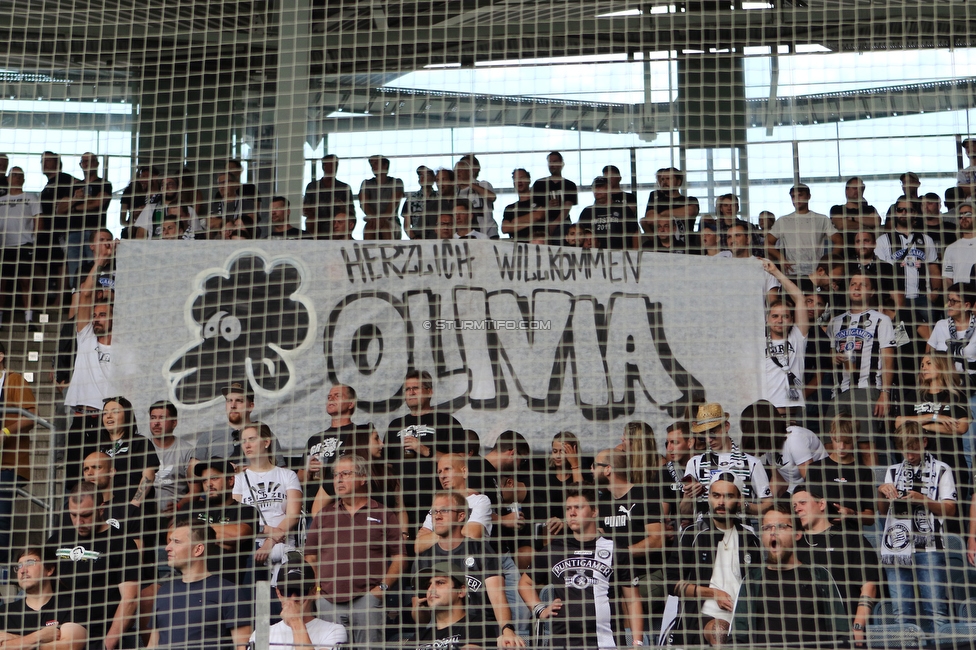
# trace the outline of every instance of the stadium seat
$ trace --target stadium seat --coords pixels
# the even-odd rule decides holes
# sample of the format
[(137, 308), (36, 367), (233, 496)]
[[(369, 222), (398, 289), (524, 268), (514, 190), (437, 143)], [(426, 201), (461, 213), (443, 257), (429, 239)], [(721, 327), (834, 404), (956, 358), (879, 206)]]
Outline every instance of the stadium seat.
[(893, 607), (890, 601), (884, 600), (877, 603), (872, 614), (872, 622), (868, 625), (867, 636), (869, 647), (874, 648), (896, 649), (905, 648), (921, 648), (922, 633), (921, 629), (913, 624), (904, 625), (897, 623), (893, 613)]

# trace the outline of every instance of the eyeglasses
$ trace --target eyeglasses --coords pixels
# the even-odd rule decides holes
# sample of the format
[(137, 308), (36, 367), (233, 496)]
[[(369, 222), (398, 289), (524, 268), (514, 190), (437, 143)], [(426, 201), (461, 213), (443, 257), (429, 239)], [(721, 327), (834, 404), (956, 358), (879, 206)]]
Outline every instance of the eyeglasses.
[(332, 475), (336, 478), (348, 479), (356, 475), (354, 471), (347, 470), (345, 471), (336, 472)]
[(946, 299), (945, 303), (948, 305), (955, 305), (962, 304), (962, 301), (958, 299), (954, 299), (950, 298)]
[(909, 212), (909, 209), (907, 208), (900, 207), (896, 207), (894, 211), (894, 212), (899, 213), (905, 213)]
[(610, 467), (613, 465), (605, 463), (594, 462), (591, 467), (597, 468), (606, 467)]
[(29, 567), (33, 567), (41, 563), (38, 560), (30, 559), (15, 565), (15, 568), (18, 572), (23, 569)]
[(433, 517), (440, 516), (446, 516), (449, 514), (457, 512), (458, 510), (454, 508), (446, 508), (442, 509), (432, 509), (430, 512)]
[(789, 524), (782, 523), (780, 524), (763, 525), (761, 529), (763, 533), (781, 532), (793, 529), (793, 525)]

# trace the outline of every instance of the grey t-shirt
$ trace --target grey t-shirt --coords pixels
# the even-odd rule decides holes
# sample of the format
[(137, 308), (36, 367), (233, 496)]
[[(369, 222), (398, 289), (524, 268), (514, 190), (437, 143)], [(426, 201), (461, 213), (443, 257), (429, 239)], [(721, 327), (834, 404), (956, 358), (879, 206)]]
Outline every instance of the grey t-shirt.
[(154, 483), (159, 511), (162, 511), (170, 501), (174, 503), (189, 492), (189, 486), (187, 480), (189, 464), (193, 457), (194, 441), (188, 438), (177, 436), (174, 443), (166, 448), (161, 447), (153, 440), (154, 445), (159, 462)]

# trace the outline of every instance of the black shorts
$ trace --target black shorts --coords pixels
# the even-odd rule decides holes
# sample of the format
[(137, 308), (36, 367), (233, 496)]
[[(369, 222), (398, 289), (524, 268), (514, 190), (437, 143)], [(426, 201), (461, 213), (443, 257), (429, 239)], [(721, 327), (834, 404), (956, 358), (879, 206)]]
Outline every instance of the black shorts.
[(33, 272), (34, 254), (34, 248), (32, 244), (25, 244), (17, 247), (4, 248), (2, 258), (2, 268), (0, 268), (3, 278), (8, 280), (26, 278), (31, 276)]

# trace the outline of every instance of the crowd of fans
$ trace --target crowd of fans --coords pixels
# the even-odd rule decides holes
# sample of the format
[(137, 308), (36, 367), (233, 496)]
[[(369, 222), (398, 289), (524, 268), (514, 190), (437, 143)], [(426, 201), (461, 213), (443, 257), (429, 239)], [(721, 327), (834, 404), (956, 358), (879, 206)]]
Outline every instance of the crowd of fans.
[[(954, 616), (948, 557), (953, 536), (967, 538), (969, 564), (976, 562), (976, 514), (971, 472), (976, 380), (976, 223), (970, 198), (976, 185), (976, 141), (965, 141), (971, 162), (944, 196), (920, 195), (917, 175), (902, 175), (903, 192), (882, 215), (865, 201), (861, 179), (847, 181), (845, 201), (821, 215), (811, 210), (808, 186), (791, 188), (795, 212), (754, 225), (740, 219), (735, 195), (720, 196), (713, 214), (700, 214), (699, 201), (682, 193), (682, 172), (660, 169), (643, 217), (611, 165), (592, 183), (595, 201), (574, 224), (567, 216), (579, 199), (576, 185), (561, 176), (562, 155), (548, 155), (549, 176), (533, 183), (524, 168), (512, 172), (519, 200), (506, 208), (500, 225), (492, 218), (495, 192), (470, 154), (451, 170), (418, 168), (419, 192), (405, 193), (382, 156), (369, 159), (376, 177), (364, 182), (357, 196), (336, 177), (338, 159), (322, 158), (323, 178), (308, 185), (303, 205), (304, 231), (293, 225), (286, 198), (272, 197), (268, 224), (260, 228), (261, 196), (241, 179), (241, 164), (230, 160), (206, 198), (183, 179), (143, 168), (121, 198), (125, 238), (350, 238), (359, 204), (370, 238), (512, 238), (517, 241), (763, 260), (767, 322), (762, 398), (737, 414), (741, 434), (733, 438), (730, 414), (719, 404), (698, 395), (658, 438), (650, 426), (637, 420), (588, 454), (572, 431), (554, 431), (546, 454), (535, 453), (513, 426), (488, 446), (435, 403), (430, 374), (412, 370), (404, 379), (405, 414), (380, 431), (356, 416), (357, 396), (350, 386), (332, 385), (324, 408), (330, 426), (310, 436), (300, 457), (281, 450), (270, 427), (251, 418), (255, 398), (245, 377), (224, 385), (226, 426), (207, 432), (180, 432), (177, 406), (161, 399), (140, 415), (114, 386), (111, 358), (116, 242), (103, 221), (112, 193), (91, 153), (82, 157), (83, 180), (64, 174), (56, 154), (42, 156), (48, 184), (39, 197), (23, 192), (23, 171), (15, 167), (2, 179), (3, 288), (20, 296), (28, 325), (37, 300), (60, 306), (62, 277), (72, 289), (57, 376), (69, 422), (64, 460), (66, 494), (62, 521), (46, 544), (10, 551), (13, 487), (29, 480), (31, 417), (5, 415), (0, 478), (0, 561), (12, 562), (21, 593), (0, 611), (0, 645), (21, 648), (240, 648), (267, 632), (273, 648), (398, 645), (421, 648), (522, 647), (543, 634), (552, 647), (597, 649), (659, 641), (675, 645), (767, 644), (806, 647), (859, 644), (869, 637), (877, 603), (888, 601), (899, 625), (916, 625), (932, 644)], [(36, 413), (36, 399), (20, 374), (6, 371), (0, 346), (0, 384), (5, 405)], [(257, 584), (271, 583), (272, 620), (256, 618)]]

